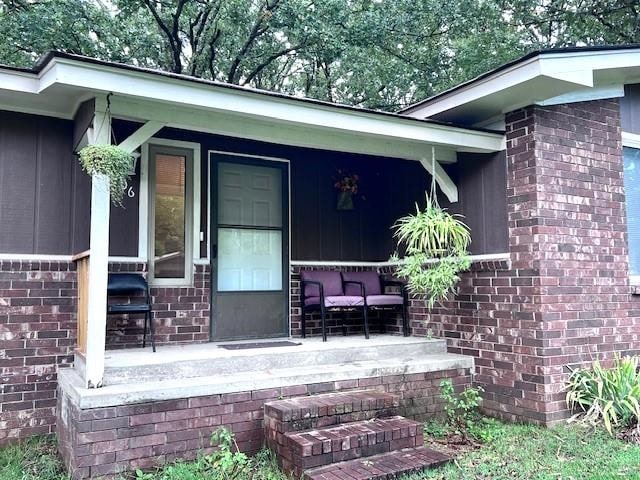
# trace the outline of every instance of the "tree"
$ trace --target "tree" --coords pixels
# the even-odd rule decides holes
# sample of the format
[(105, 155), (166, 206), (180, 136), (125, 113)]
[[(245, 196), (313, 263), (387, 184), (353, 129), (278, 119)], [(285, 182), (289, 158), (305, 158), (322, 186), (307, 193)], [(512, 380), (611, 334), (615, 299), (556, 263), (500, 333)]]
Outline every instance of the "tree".
[(449, 2), (436, 0), (0, 0), (0, 63), (29, 67), (40, 55), (52, 49), (238, 84), (366, 107), (393, 110), (457, 84), (534, 49), (579, 44), (607, 44), (640, 42), (640, 6), (636, 0), (460, 0)]

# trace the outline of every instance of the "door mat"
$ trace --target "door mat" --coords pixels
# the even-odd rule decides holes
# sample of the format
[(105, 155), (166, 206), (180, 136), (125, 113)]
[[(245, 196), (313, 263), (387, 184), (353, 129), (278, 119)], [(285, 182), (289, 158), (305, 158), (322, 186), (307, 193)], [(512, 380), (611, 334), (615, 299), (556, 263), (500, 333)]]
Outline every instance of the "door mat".
[(288, 341), (277, 341), (275, 342), (261, 342), (245, 343), (229, 344), (219, 345), (220, 348), (231, 350), (238, 350), (247, 349), (262, 348), (279, 347), (294, 346), (298, 346), (302, 344), (300, 343)]

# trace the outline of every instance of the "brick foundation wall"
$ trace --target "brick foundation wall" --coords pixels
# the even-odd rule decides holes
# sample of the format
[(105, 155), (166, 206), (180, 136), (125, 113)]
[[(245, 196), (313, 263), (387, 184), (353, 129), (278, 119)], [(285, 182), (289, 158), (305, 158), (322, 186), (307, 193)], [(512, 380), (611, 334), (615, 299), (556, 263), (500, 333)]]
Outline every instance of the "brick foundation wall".
[(66, 261), (14, 261), (0, 260), (0, 444), (38, 434), (49, 434), (55, 432), (57, 371), (58, 367), (67, 367), (72, 364), (76, 333), (75, 306), (76, 277), (74, 264)]
[[(390, 278), (392, 277), (392, 268), (360, 267), (336, 267), (332, 266), (322, 267), (309, 267), (293, 266), (291, 270), (290, 299), (290, 316), (292, 336), (301, 337), (301, 304), (300, 271), (305, 270), (335, 270), (348, 272), (357, 271), (375, 271)], [(347, 335), (364, 334), (364, 330), (362, 313), (357, 310), (351, 312), (327, 312), (327, 329), (328, 335), (342, 335), (342, 326), (344, 321), (347, 327)], [(402, 321), (400, 311), (381, 311), (369, 310), (368, 319), (371, 333), (384, 332), (390, 334), (402, 334)], [(307, 315), (306, 330), (306, 336), (321, 336), (321, 320), (319, 312)]]
[[(168, 344), (199, 343), (208, 341), (210, 328), (210, 265), (194, 265), (194, 286), (176, 287), (154, 287), (150, 289), (153, 305), (153, 313), (156, 329), (156, 344)], [(109, 315), (107, 319), (107, 348), (138, 348), (142, 345), (144, 317), (140, 315)], [(147, 263), (110, 263), (110, 272), (135, 272), (147, 275)]]
[(222, 426), (234, 432), (240, 451), (255, 453), (264, 446), (264, 403), (271, 400), (311, 394), (368, 389), (372, 389), (397, 394), (400, 400), (399, 414), (419, 420), (443, 411), (439, 385), (443, 378), (451, 378), (459, 391), (472, 384), (469, 370), (446, 370), (448, 371), (364, 378), (260, 390), (92, 409), (81, 410), (62, 394), (58, 401), (58, 439), (63, 458), (74, 479), (102, 476), (114, 476), (118, 473), (137, 468), (147, 469), (178, 459), (193, 459), (198, 453), (211, 451), (209, 439), (213, 431)]
[(508, 212), (510, 261), (476, 264), (461, 280), (459, 295), (430, 312), (425, 311), (423, 302), (414, 299), (411, 314), (414, 333), (425, 334), (429, 331), (447, 338), (450, 351), (476, 357), (476, 381), (486, 389), (485, 407), (490, 413), (512, 420), (527, 420), (548, 425), (568, 416), (563, 391), (569, 368), (587, 364), (597, 358), (610, 359), (616, 354), (638, 353), (640, 349), (640, 310), (629, 286), (619, 107), (616, 101), (605, 100), (554, 106), (532, 106), (507, 114)]

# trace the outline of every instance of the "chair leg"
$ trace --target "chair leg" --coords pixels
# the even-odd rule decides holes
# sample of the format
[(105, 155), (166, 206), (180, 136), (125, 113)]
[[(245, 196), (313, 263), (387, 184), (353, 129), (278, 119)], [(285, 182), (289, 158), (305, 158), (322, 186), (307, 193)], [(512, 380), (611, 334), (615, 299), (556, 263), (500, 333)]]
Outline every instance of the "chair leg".
[(406, 304), (402, 304), (402, 316), (403, 330), (403, 334), (405, 337), (409, 336), (408, 322), (407, 313), (407, 308)]
[(302, 338), (306, 338), (306, 321), (305, 316), (306, 312), (305, 310), (304, 303), (301, 307), (301, 336)]
[(369, 332), (368, 313), (368, 308), (366, 304), (363, 307), (364, 326), (365, 334), (365, 338), (369, 340)]
[(143, 334), (143, 348), (147, 347), (146, 346), (146, 338), (148, 321), (148, 317), (149, 313), (147, 312), (146, 311), (144, 315)]
[(342, 326), (342, 330), (343, 336), (346, 336), (347, 334), (347, 327), (346, 322), (349, 318), (350, 315), (348, 311), (346, 313), (345, 311), (345, 316), (343, 318)]
[(155, 353), (156, 352), (155, 337), (155, 330), (154, 323), (153, 312), (149, 312), (149, 316), (150, 334), (152, 347), (152, 351)]
[(386, 313), (386, 311), (383, 307), (378, 310), (380, 313), (381, 329), (381, 333), (385, 334), (387, 330), (386, 325), (387, 318)]
[(322, 332), (323, 342), (327, 342), (326, 322), (326, 314), (325, 307), (322, 303), (321, 306), (321, 314)]

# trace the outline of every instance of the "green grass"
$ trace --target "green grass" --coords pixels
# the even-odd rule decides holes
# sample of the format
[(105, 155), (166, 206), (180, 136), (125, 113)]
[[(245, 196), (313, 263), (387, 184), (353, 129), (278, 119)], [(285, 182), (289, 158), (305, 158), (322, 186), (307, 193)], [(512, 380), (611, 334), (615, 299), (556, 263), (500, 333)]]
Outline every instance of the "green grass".
[[(539, 427), (523, 425), (509, 425), (489, 420), (478, 429), (487, 442), (481, 448), (459, 456), (456, 462), (439, 469), (412, 476), (408, 480), (428, 479), (443, 480), (581, 480), (640, 479), (640, 446), (625, 443), (610, 437), (604, 430), (596, 431), (575, 425), (547, 429)], [(0, 449), (0, 480), (66, 480), (66, 475), (56, 454), (53, 441), (44, 439), (35, 439), (24, 443)], [(192, 462), (177, 463), (145, 475), (140, 480), (216, 480), (216, 476), (205, 458)], [(250, 478), (254, 480), (285, 480), (269, 454), (264, 452), (253, 459)], [(435, 435), (444, 435), (444, 430), (435, 425), (429, 425), (427, 431)]]
[(58, 456), (54, 442), (49, 438), (35, 438), (28, 441), (18, 444), (8, 446), (0, 449), (0, 480), (67, 480), (67, 475), (61, 461)]
[[(577, 425), (564, 425), (552, 428), (544, 428), (527, 425), (508, 425), (490, 419), (480, 430), (487, 441), (481, 448), (462, 455), (455, 462), (441, 468), (410, 477), (411, 479), (462, 480), (481, 480), (485, 479), (498, 480), (554, 480), (589, 479), (598, 480), (621, 479), (640, 479), (640, 446), (626, 443), (610, 437), (603, 429), (598, 431)], [(440, 430), (435, 426), (428, 426), (427, 430), (437, 434)]]

